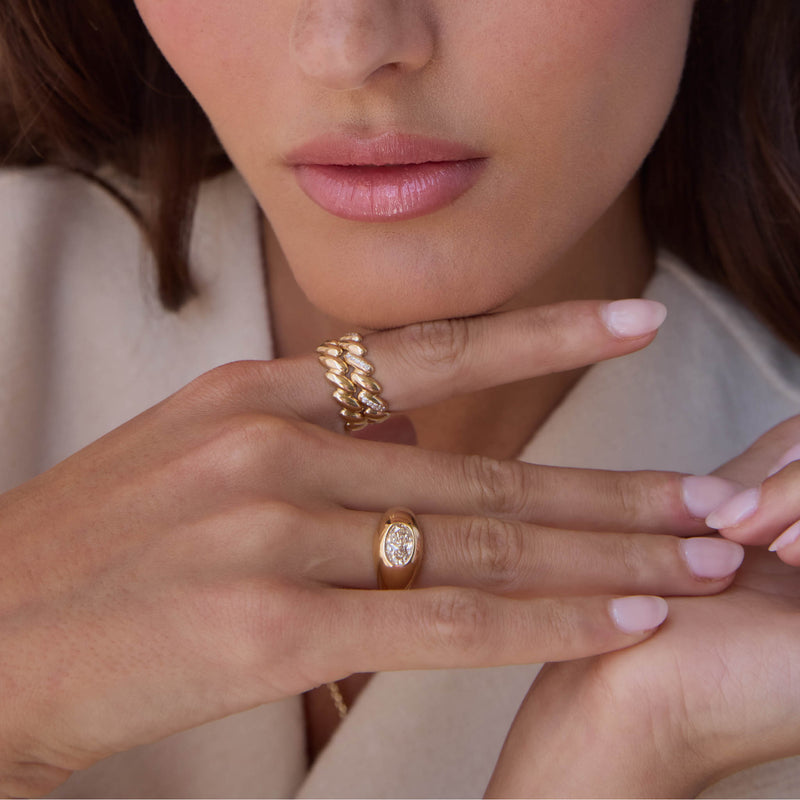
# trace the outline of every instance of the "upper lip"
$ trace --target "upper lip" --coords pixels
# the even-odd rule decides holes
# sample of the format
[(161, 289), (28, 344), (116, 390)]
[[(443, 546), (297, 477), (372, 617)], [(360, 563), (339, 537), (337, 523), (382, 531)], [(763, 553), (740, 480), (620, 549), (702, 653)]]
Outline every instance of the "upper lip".
[(313, 165), (368, 166), (409, 165), (436, 162), (461, 161), (486, 157), (481, 153), (466, 145), (439, 138), (392, 132), (387, 132), (375, 136), (363, 137), (341, 134), (326, 134), (309, 141), (290, 151), (285, 159), (290, 166)]

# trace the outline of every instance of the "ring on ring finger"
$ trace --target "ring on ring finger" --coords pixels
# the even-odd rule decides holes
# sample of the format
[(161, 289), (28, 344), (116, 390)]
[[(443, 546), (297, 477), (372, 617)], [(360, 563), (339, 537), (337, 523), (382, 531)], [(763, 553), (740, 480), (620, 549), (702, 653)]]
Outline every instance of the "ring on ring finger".
[(403, 508), (391, 508), (384, 514), (374, 536), (374, 556), (379, 589), (406, 589), (410, 588), (420, 568), (423, 549), (422, 535), (414, 515), (410, 510)]

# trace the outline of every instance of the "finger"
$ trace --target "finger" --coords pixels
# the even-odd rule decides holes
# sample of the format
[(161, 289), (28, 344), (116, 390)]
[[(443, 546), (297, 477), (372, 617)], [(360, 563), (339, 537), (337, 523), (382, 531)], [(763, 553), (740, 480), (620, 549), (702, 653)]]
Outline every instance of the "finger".
[[(728, 585), (744, 558), (744, 550), (739, 544), (709, 537), (682, 539), (671, 536), (566, 531), (492, 518), (425, 515), (417, 517), (423, 536), (423, 556), (415, 587), (464, 586), (509, 596), (568, 596), (610, 594), (704, 595), (718, 592)], [(328, 585), (368, 589), (377, 587), (372, 541), (383, 515), (355, 512), (338, 512), (330, 514), (308, 515), (304, 542), (313, 559), (305, 575)]]
[(667, 603), (658, 597), (615, 598), (595, 597), (526, 600), (500, 597), (472, 589), (446, 587), (405, 591), (323, 590), (316, 599), (315, 632), (309, 657), (332, 671), (328, 680), (357, 671), (482, 667), (574, 659), (630, 646), (650, 636), (667, 615)]
[[(652, 340), (667, 311), (656, 301), (634, 299), (621, 301), (577, 301), (469, 318), (425, 322), (365, 336), (363, 343), (389, 409), (396, 412), (421, 407), (456, 395), (588, 365), (639, 350)], [(241, 366), (227, 365), (228, 379), (236, 383), (238, 397), (253, 409), (290, 414), (336, 430), (342, 430), (337, 405), (332, 398), (333, 388), (326, 380), (315, 353), (306, 357), (268, 362), (245, 362)]]
[(789, 563), (800, 565), (800, 551), (797, 544), (800, 533), (800, 526), (796, 525), (800, 517), (800, 461), (794, 461), (785, 466), (758, 486), (744, 490), (710, 515), (707, 520), (709, 525), (719, 530), (726, 538), (750, 545), (766, 545), (772, 543), (771, 549), (778, 551), (781, 558)]
[(791, 566), (800, 566), (800, 521), (795, 521), (778, 536), (771, 544), (769, 549), (777, 554), (780, 559)]
[(784, 460), (787, 455), (791, 456), (792, 446), (800, 442), (800, 415), (796, 415), (776, 425), (761, 436), (745, 451), (716, 470), (713, 474), (740, 483), (742, 488), (756, 485), (794, 459), (790, 458)]
[[(427, 405), (456, 395), (579, 367), (632, 352), (647, 345), (666, 316), (666, 310), (661, 304), (647, 300), (627, 300), (611, 303), (600, 301), (577, 301), (472, 318), (427, 322), (369, 336), (370, 353), (381, 366), (381, 377), (385, 396), (391, 407), (399, 411)], [(628, 336), (613, 332), (607, 320), (628, 315)]]
[[(714, 476), (686, 476), (672, 472), (644, 471), (607, 471), (534, 465), (519, 461), (501, 461), (479, 456), (442, 453), (384, 443), (347, 440), (315, 428), (314, 459), (295, 465), (289, 447), (287, 470), (305, 477), (328, 504), (379, 512), (396, 505), (406, 506), (419, 513), (496, 517), (571, 529), (697, 535), (709, 531), (702, 519), (709, 509), (736, 492), (736, 487)], [(298, 459), (302, 452), (295, 447)]]
[[(515, 461), (500, 461), (480, 456), (443, 453), (389, 443), (343, 437), (311, 424), (253, 413), (243, 422), (228, 427), (218, 439), (204, 446), (211, 467), (200, 473), (209, 491), (193, 495), (194, 511), (202, 511), (206, 496), (210, 503), (221, 486), (230, 485), (258, 501), (277, 501), (319, 511), (342, 507), (381, 512), (392, 506), (407, 506), (417, 513), (495, 517), (569, 529), (697, 535), (709, 532), (697, 508), (707, 511), (709, 498), (728, 497), (736, 488), (714, 476), (687, 476), (670, 472), (645, 471), (629, 472), (550, 467)], [(187, 475), (195, 484), (198, 477), (196, 469)]]
[[(459, 517), (425, 515), (417, 517), (423, 536), (424, 557), (414, 586), (465, 586), (508, 596), (545, 597), (559, 595), (627, 594), (692, 595), (714, 594), (727, 586), (744, 558), (744, 549), (736, 543), (709, 537), (682, 539), (672, 536), (567, 531), (484, 517)], [(364, 589), (377, 588), (372, 542), (383, 515), (354, 512), (339, 512), (331, 514), (308, 515), (304, 550), (314, 554), (305, 576), (330, 585)]]

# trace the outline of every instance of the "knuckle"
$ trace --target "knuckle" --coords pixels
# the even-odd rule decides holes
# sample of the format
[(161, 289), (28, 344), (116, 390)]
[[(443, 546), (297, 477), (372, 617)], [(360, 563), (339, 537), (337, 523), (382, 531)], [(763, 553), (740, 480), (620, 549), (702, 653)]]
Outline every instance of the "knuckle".
[[(564, 313), (564, 308), (559, 306), (551, 307), (538, 307), (533, 323), (532, 338), (536, 341), (540, 365), (543, 370), (564, 371), (564, 356), (574, 353), (576, 346), (575, 335), (576, 327), (581, 323), (581, 318), (573, 307), (568, 314)], [(588, 341), (585, 334), (579, 339), (585, 345)]]
[(302, 612), (304, 601), (301, 588), (286, 581), (241, 578), (230, 582), (225, 586), (209, 588), (204, 592), (200, 612), (207, 628), (215, 640), (214, 650), (224, 662), (226, 672), (239, 677), (243, 690), (275, 692), (278, 696), (289, 687), (276, 685), (276, 679), (288, 680), (301, 651)]
[(261, 473), (265, 464), (288, 467), (302, 449), (301, 440), (303, 435), (298, 424), (285, 418), (252, 413), (232, 416), (220, 423), (205, 450), (205, 458), (211, 467), (234, 479), (257, 471)]
[(528, 477), (525, 465), (515, 461), (502, 461), (479, 455), (469, 455), (464, 458), (463, 465), (465, 485), (472, 488), (479, 500), (480, 506), (484, 513), (495, 516), (506, 517), (519, 516), (525, 507), (528, 493)]
[(505, 523), (493, 518), (470, 518), (464, 533), (464, 546), (481, 584), (491, 591), (501, 593), (511, 593), (519, 587), (525, 543), (525, 533), (519, 524)]
[(620, 520), (620, 526), (625, 530), (636, 530), (642, 522), (645, 510), (660, 506), (660, 485), (657, 489), (647, 473), (642, 472), (637, 474), (623, 473), (615, 475), (610, 489), (611, 495), (611, 500), (616, 518)]
[(552, 307), (546, 306), (539, 308), (536, 319), (537, 337), (546, 347), (548, 352), (553, 351), (558, 352), (563, 351), (570, 340), (569, 334), (576, 326), (576, 310), (572, 308), (568, 316), (565, 316), (563, 307)]
[(622, 573), (632, 579), (634, 584), (646, 583), (646, 577), (650, 574), (649, 561), (645, 554), (644, 544), (657, 541), (649, 537), (645, 539), (637, 535), (622, 535), (616, 538), (612, 554)]
[(269, 365), (262, 362), (250, 361), (234, 361), (214, 368), (200, 375), (180, 390), (178, 394), (184, 401), (195, 407), (216, 409), (234, 399), (249, 395), (252, 387), (256, 381), (263, 382), (265, 373), (269, 373)]
[[(299, 543), (307, 526), (306, 513), (291, 503), (278, 500), (260, 501), (245, 503), (232, 511), (225, 510), (198, 534), (193, 535), (194, 544), (206, 547), (206, 552), (216, 554), (218, 563), (223, 565), (235, 563), (243, 566), (258, 565), (265, 573), (274, 573), (288, 565), (293, 566), (301, 560)], [(229, 535), (231, 530), (236, 530), (236, 536)]]
[(434, 601), (426, 606), (426, 613), (423, 617), (423, 629), (430, 634), (430, 639), (437, 644), (447, 653), (463, 656), (468, 660), (472, 658), (479, 660), (487, 638), (489, 610), (485, 599), (479, 591), (462, 588), (451, 588), (436, 594)]
[(250, 563), (258, 564), (264, 570), (268, 569), (274, 572), (281, 570), (285, 573), (298, 577), (309, 572), (309, 562), (313, 562), (309, 555), (306, 544), (309, 530), (316, 522), (308, 511), (291, 502), (279, 501), (270, 501), (259, 504), (256, 526), (251, 524), (253, 531), (250, 552), (253, 559)]
[(325, 442), (314, 427), (300, 421), (252, 412), (227, 416), (193, 434), (194, 440), (184, 449), (180, 449), (165, 462), (159, 473), (165, 483), (174, 487), (186, 499), (193, 497), (200, 501), (200, 507), (210, 509), (224, 507), (234, 498), (251, 502), (273, 499), (278, 501), (303, 496), (302, 478), (308, 471), (311, 460), (325, 457)]
[(464, 363), (469, 343), (469, 329), (467, 321), (462, 319), (449, 319), (415, 323), (403, 329), (400, 350), (408, 361), (416, 368), (421, 368), (427, 371), (451, 373), (459, 372)]
[(552, 598), (540, 601), (542, 612), (539, 624), (539, 632), (540, 640), (556, 657), (552, 660), (561, 660), (567, 654), (571, 654), (577, 644), (592, 639), (589, 631), (590, 625), (586, 617), (580, 614), (573, 604), (559, 599)]

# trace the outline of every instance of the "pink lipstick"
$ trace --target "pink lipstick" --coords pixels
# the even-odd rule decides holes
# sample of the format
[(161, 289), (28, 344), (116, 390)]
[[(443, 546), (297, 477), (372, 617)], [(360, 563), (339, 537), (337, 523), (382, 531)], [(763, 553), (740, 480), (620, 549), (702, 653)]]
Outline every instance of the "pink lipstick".
[(370, 138), (325, 135), (291, 151), (286, 160), (293, 169), (299, 185), (309, 198), (330, 213), (346, 219), (364, 221), (383, 221), (407, 219), (428, 214), (450, 204), (474, 185), (486, 161), (486, 157), (463, 145), (439, 139), (389, 133)]

